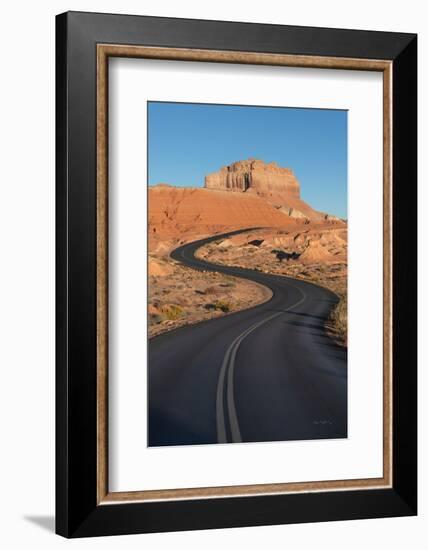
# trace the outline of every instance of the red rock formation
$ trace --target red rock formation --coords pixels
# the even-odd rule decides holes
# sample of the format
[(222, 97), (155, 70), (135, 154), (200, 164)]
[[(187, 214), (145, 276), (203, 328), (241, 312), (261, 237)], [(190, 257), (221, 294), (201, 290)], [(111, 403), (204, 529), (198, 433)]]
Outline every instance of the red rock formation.
[(324, 214), (314, 210), (300, 198), (300, 185), (292, 170), (278, 166), (276, 162), (266, 163), (261, 160), (250, 159), (235, 162), (228, 166), (224, 166), (220, 170), (205, 177), (205, 189), (218, 190), (255, 194), (265, 199), (274, 206), (291, 217), (317, 220), (322, 218)]
[(273, 193), (284, 193), (292, 197), (300, 198), (300, 186), (291, 169), (278, 166), (276, 162), (266, 163), (261, 160), (250, 159), (243, 161), (239, 161), (227, 166), (222, 167), (219, 171), (205, 176), (205, 187), (209, 189), (227, 190), (244, 192), (250, 190), (262, 195)]
[(167, 252), (178, 239), (185, 240), (245, 227), (288, 227), (292, 225), (302, 226), (311, 223), (319, 223), (341, 225), (342, 222), (313, 209), (300, 198), (300, 186), (291, 169), (279, 167), (275, 162), (267, 164), (260, 160), (249, 159), (245, 161), (239, 161), (222, 168), (218, 172), (205, 176), (205, 189), (197, 188), (179, 188), (163, 183), (149, 188), (149, 249)]
[(256, 195), (246, 194), (240, 195), (223, 191), (211, 191), (207, 189), (183, 188), (162, 185), (150, 187), (148, 199), (149, 215), (148, 223), (149, 229), (149, 243), (151, 251), (161, 242), (173, 239), (190, 239), (235, 229), (250, 227), (285, 227), (297, 222), (288, 215), (282, 212), (263, 198)]

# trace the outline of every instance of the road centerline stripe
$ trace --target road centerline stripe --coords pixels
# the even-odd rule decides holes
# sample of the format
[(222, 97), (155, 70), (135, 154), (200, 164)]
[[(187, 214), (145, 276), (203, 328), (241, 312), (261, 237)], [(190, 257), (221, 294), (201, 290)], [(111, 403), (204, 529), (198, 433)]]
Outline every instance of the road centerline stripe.
[(223, 399), (226, 376), (227, 372), (227, 405), (232, 442), (242, 442), (242, 438), (239, 426), (236, 410), (234, 395), (234, 373), (235, 359), (240, 346), (243, 340), (252, 332), (269, 321), (287, 312), (301, 304), (306, 298), (306, 294), (299, 288), (289, 285), (297, 289), (302, 295), (301, 299), (283, 311), (277, 312), (262, 320), (252, 325), (242, 333), (236, 337), (226, 351), (219, 374), (217, 389), (216, 416), (217, 424), (217, 435), (218, 443), (227, 443), (227, 435)]
[[(287, 284), (299, 292), (303, 296), (300, 300), (286, 309), (276, 313), (252, 325), (235, 338), (225, 353), (220, 370), (218, 379), (216, 395), (216, 411), (217, 437), (218, 443), (228, 443), (227, 434), (224, 405), (224, 396), (225, 386), (227, 382), (226, 402), (232, 442), (242, 442), (242, 440), (236, 410), (234, 396), (234, 373), (235, 359), (241, 343), (249, 334), (270, 320), (298, 306), (306, 299), (306, 295), (303, 290), (288, 282)], [(218, 265), (196, 259), (194, 255), (196, 251), (204, 244), (211, 242), (222, 237), (228, 236), (245, 232), (260, 228), (248, 228), (243, 230), (239, 230), (221, 235), (217, 235), (207, 239), (203, 239), (192, 244), (194, 245), (198, 244), (191, 253), (190, 259), (185, 254), (186, 250), (184, 246), (178, 248), (170, 254), (174, 260), (173, 253), (179, 251), (177, 259), (186, 265), (191, 261), (198, 266), (192, 265), (190, 266), (196, 269), (201, 269), (205, 264), (209, 266), (209, 270), (226, 273), (232, 272), (233, 276), (240, 277), (240, 275), (233, 272), (235, 266)], [(251, 278), (243, 276), (242, 278), (251, 280)]]

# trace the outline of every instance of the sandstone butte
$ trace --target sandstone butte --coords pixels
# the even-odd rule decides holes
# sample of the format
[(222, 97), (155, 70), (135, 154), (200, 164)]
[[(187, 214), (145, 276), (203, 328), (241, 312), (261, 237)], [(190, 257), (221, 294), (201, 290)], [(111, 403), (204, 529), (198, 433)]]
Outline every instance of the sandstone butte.
[(325, 215), (314, 210), (300, 198), (300, 185), (292, 170), (288, 168), (280, 167), (276, 162), (266, 163), (262, 160), (250, 159), (248, 160), (235, 162), (228, 166), (224, 166), (220, 170), (205, 177), (205, 188), (210, 189), (223, 190), (256, 195), (264, 198), (274, 206), (292, 217), (298, 217), (312, 219), (322, 219)]
[(266, 163), (260, 160), (250, 159), (236, 162), (206, 176), (204, 188), (182, 188), (161, 184), (149, 188), (149, 248), (153, 249), (154, 244), (158, 245), (161, 241), (179, 239), (186, 240), (220, 232), (247, 227), (285, 227), (309, 221), (325, 221), (334, 218), (313, 209), (300, 198), (300, 184), (290, 169), (281, 167), (274, 163)]

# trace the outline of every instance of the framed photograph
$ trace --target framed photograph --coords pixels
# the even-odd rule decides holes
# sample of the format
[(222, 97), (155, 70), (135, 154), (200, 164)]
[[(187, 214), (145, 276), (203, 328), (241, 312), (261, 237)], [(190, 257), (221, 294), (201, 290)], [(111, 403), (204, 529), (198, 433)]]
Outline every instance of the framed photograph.
[(416, 101), (417, 37), (410, 34), (70, 12), (56, 16), (57, 224), (56, 520), (58, 535), (75, 537), (415, 515), (417, 510), (416, 261)]

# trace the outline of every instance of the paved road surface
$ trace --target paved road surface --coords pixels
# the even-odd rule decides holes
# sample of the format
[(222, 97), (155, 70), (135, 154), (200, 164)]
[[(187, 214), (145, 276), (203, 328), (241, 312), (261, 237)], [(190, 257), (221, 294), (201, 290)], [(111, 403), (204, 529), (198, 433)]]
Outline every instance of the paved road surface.
[(201, 245), (239, 232), (231, 232), (187, 244), (174, 250), (171, 257), (195, 269), (212, 270), (258, 282), (270, 288), (274, 294), (268, 302), (244, 311), (178, 329), (151, 339), (149, 344), (149, 446), (340, 438), (347, 437), (347, 371), (346, 350), (337, 346), (324, 332), (324, 321), (338, 298), (330, 291), (306, 282), (245, 269), (215, 265), (195, 258), (194, 253)]

